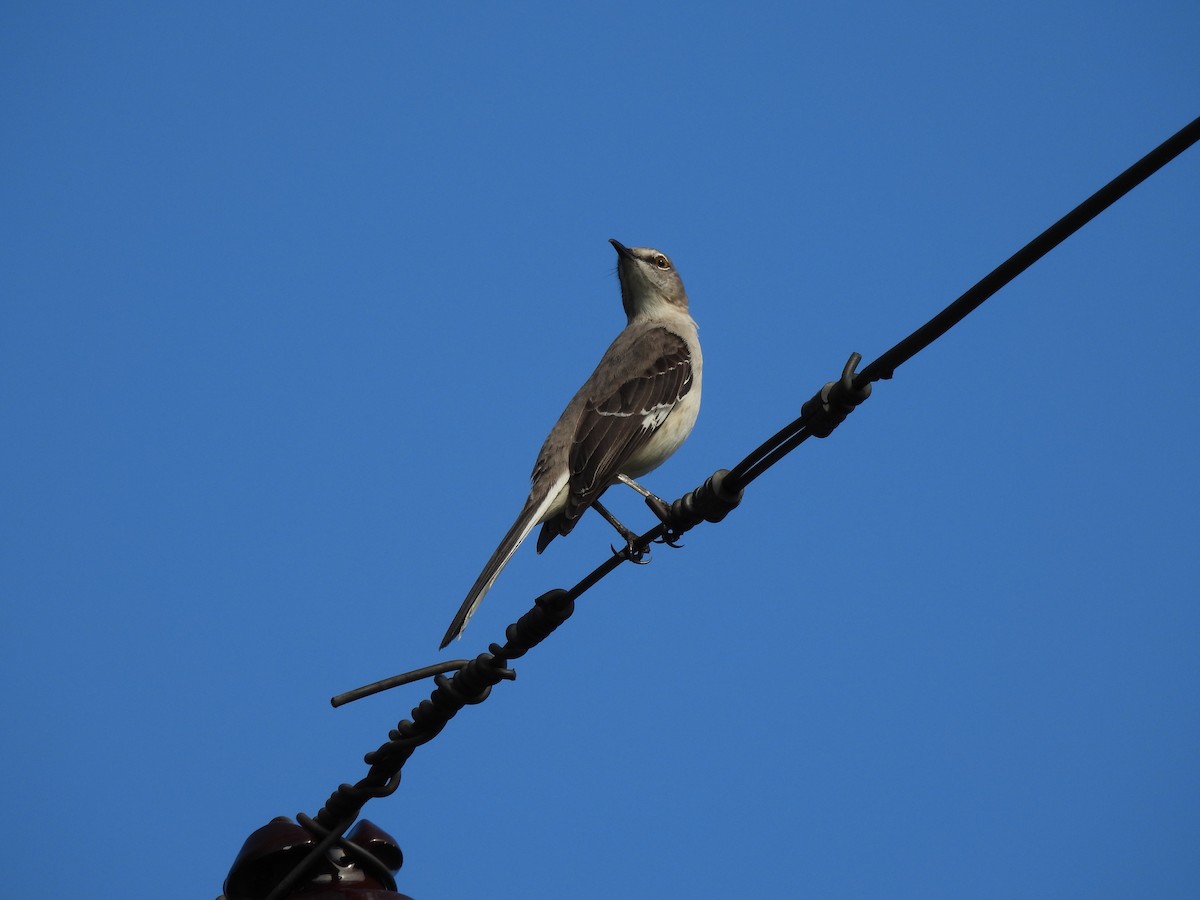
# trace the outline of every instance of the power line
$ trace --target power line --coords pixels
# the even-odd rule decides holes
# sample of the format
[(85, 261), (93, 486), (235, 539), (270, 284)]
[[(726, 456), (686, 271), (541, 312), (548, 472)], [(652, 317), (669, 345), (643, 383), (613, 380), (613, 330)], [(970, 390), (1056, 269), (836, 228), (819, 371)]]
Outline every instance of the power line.
[[(719, 522), (741, 502), (745, 488), (809, 437), (826, 437), (860, 404), (870, 396), (873, 382), (892, 378), (896, 369), (944, 334), (1011, 281), (1143, 181), (1200, 140), (1200, 122), (1197, 118), (1104, 186), (1005, 261), (930, 320), (857, 372), (862, 356), (852, 353), (839, 379), (826, 384), (802, 406), (801, 414), (757, 447), (731, 470), (718, 470), (699, 487), (665, 507), (654, 510), (663, 521), (591, 571), (572, 588), (551, 590), (536, 599), (532, 608), (506, 629), (504, 645), (494, 644), (474, 659), (441, 662), (336, 696), (332, 701), (334, 707), (393, 687), (433, 676), (436, 689), (388, 734), (388, 740), (363, 758), (370, 770), (356, 785), (341, 784), (313, 819), (300, 813), (296, 820), (318, 838), (314, 847), (276, 884), (265, 900), (282, 900), (333, 845), (375, 872), (381, 865), (369, 852), (342, 837), (370, 799), (391, 795), (399, 786), (401, 768), (416, 749), (434, 738), (463, 707), (485, 701), (496, 684), (516, 677), (507, 663), (524, 655), (569, 618), (579, 597), (624, 562), (638, 558), (655, 541), (671, 542), (703, 521)], [(225, 884), (229, 900), (241, 900), (231, 888), (235, 883), (236, 864)]]

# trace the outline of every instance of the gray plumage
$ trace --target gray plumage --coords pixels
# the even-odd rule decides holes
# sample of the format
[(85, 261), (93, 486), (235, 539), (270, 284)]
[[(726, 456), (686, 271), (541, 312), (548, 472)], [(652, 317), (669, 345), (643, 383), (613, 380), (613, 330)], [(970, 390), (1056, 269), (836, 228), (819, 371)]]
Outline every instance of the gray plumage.
[(571, 400), (541, 448), (532, 475), (532, 487), (525, 505), (469, 591), (441, 643), (443, 648), (461, 633), (488, 589), (535, 525), (543, 524), (536, 548), (539, 553), (557, 536), (568, 534), (587, 509), (622, 475), (635, 479), (653, 470), (677, 450), (693, 428), (700, 405), (702, 361), (696, 326), (688, 312), (687, 294), (677, 272), (665, 254), (650, 248), (627, 248), (613, 240), (618, 256), (618, 272), (627, 325), (608, 348), (594, 372)]

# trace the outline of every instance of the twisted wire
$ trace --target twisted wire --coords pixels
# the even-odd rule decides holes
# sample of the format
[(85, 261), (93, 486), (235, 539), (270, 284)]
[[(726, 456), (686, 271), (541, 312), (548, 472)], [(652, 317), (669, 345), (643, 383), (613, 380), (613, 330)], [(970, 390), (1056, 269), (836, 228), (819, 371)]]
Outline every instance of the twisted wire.
[(462, 708), (486, 701), (495, 685), (517, 676), (507, 663), (522, 656), (547, 637), (573, 614), (575, 600), (624, 562), (637, 558), (656, 541), (670, 541), (703, 522), (720, 522), (741, 502), (746, 487), (810, 437), (826, 438), (870, 395), (873, 382), (892, 378), (897, 368), (924, 349), (1012, 280), (1151, 175), (1200, 140), (1200, 121), (1198, 117), (1048, 228), (930, 320), (857, 372), (861, 356), (852, 353), (839, 378), (826, 384), (801, 406), (801, 414), (757, 447), (730, 470), (719, 469), (701, 485), (659, 511), (662, 521), (595, 568), (569, 590), (555, 589), (538, 596), (532, 608), (505, 630), (505, 645), (491, 644), (488, 651), (469, 661), (459, 660), (435, 664), (336, 696), (332, 702), (336, 706), (398, 685), (433, 676), (437, 687), (388, 734), (388, 740), (363, 757), (370, 770), (356, 785), (340, 784), (313, 819), (300, 813), (296, 820), (319, 838), (309, 854), (274, 888), (267, 900), (280, 900), (329, 848), (340, 842), (356, 852), (365, 853), (342, 837), (370, 799), (392, 795), (400, 785), (400, 770), (417, 748), (434, 739)]

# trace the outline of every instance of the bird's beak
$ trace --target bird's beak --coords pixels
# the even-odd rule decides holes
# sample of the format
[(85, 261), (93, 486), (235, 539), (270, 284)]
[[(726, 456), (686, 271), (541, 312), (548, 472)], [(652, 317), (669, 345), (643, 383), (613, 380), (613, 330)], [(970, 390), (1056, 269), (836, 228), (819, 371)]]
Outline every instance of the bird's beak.
[(635, 258), (628, 248), (615, 239), (610, 239), (610, 242), (621, 257), (631, 259)]

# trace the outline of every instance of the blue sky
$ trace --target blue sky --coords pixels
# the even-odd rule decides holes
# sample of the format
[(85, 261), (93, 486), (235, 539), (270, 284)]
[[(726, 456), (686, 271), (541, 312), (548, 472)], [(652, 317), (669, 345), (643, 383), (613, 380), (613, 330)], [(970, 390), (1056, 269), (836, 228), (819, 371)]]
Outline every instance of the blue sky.
[[(0, 143), (2, 564), (8, 845), (26, 848), (5, 882), (13, 896), (78, 887), (130, 897), (214, 896), (244, 837), (274, 816), (314, 811), (428, 690), (412, 687), (333, 711), (330, 694), (442, 658), (434, 649), (462, 596), (521, 505), (539, 442), (623, 321), (608, 237), (669, 252), (684, 276), (705, 347), (705, 402), (692, 440), (646, 483), (673, 498), (732, 464), (788, 419), (855, 349), (872, 360), (1067, 210), (1200, 113), (1200, 7), (1188, 2), (1008, 4), (674, 5), (197, 4), (9, 4), (0, 18), (0, 85), (7, 139)], [(1200, 336), (1200, 151), (1193, 149), (1036, 266), (886, 384), (829, 441), (811, 441), (755, 484), (733, 516), (616, 573), (584, 597), (573, 620), (409, 763), (399, 792), (365, 809), (406, 851), (399, 888), (414, 897), (520, 896), (1195, 897), (1200, 878), (1200, 606), (1195, 347)], [(539, 557), (522, 547), (452, 653), (477, 654), (544, 589), (571, 584), (608, 554), (608, 529), (597, 517)], [(610, 504), (634, 524), (651, 524), (634, 496)]]

